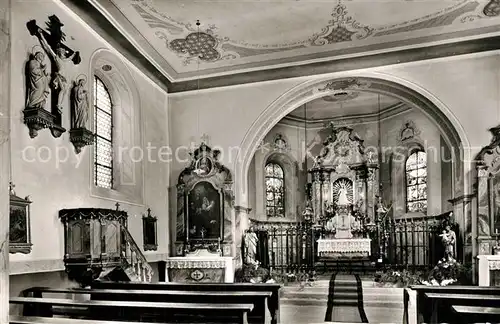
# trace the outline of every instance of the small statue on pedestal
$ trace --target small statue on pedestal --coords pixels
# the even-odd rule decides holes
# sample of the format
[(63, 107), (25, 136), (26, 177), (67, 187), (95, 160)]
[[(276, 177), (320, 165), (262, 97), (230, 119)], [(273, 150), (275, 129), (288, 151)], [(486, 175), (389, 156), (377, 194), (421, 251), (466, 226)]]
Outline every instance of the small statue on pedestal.
[(254, 264), (254, 266), (257, 262), (256, 257), (257, 252), (258, 238), (256, 233), (255, 232), (253, 227), (249, 227), (251, 228), (246, 232), (244, 239), (245, 249), (245, 263), (248, 264)]
[(49, 75), (46, 70), (46, 65), (44, 64), (45, 56), (41, 51), (37, 51), (37, 52), (30, 56), (30, 59), (27, 65), (27, 69), (26, 73), (27, 77), (27, 94), (26, 109), (37, 108), (41, 108), (45, 109), (47, 99), (50, 92), (49, 83)]
[(454, 260), (456, 256), (455, 254), (456, 250), (456, 235), (449, 225), (446, 226), (446, 227), (439, 236), (441, 237), (442, 242), (445, 249), (445, 256), (444, 256), (447, 261)]

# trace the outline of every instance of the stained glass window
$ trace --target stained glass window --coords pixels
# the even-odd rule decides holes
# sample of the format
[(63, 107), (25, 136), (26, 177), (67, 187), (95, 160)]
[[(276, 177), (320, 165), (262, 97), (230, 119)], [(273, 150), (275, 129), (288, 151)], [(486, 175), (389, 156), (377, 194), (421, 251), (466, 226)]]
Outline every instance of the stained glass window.
[(111, 189), (113, 186), (113, 133), (113, 108), (110, 95), (103, 82), (96, 76), (94, 78), (94, 112), (95, 110), (94, 121), (95, 140), (94, 147), (94, 163), (95, 161), (94, 173), (95, 185), (99, 187), (107, 188)]
[(427, 210), (427, 157), (424, 151), (419, 150), (412, 153), (408, 158), (405, 165), (406, 175), (406, 200), (407, 212), (421, 212), (426, 214)]
[(284, 206), (284, 173), (282, 168), (279, 164), (273, 163), (268, 163), (265, 168), (266, 190), (266, 212), (268, 217), (285, 217)]

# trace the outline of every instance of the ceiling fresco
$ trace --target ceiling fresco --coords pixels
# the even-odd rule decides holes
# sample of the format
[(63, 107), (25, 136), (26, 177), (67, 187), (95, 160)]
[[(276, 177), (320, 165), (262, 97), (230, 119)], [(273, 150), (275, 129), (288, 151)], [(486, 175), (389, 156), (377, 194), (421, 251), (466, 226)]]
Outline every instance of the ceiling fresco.
[(296, 0), (270, 1), (258, 0), (251, 1), (164, 0), (90, 0), (107, 11), (107, 15), (137, 44), (148, 44), (142, 50), (148, 52), (173, 81), (205, 76), (213, 76), (302, 64), (383, 51), (435, 42), (446, 42), (467, 37), (479, 37), (488, 33), (496, 33), (500, 22), (500, 0), (420, 0), (416, 1), (396, 0), (339, 0), (328, 1)]

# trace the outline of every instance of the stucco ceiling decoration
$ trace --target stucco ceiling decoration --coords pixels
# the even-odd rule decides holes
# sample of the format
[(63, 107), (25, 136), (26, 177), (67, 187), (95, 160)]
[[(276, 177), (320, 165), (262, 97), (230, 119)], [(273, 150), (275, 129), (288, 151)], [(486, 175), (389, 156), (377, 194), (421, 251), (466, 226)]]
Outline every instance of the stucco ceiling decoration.
[[(286, 0), (277, 2), (255, 1), (108, 0), (92, 0), (97, 2), (110, 1), (123, 16), (115, 22), (128, 21), (164, 61), (155, 63), (168, 66), (165, 71), (174, 71), (170, 79), (187, 79), (202, 76), (209, 76), (304, 63), (324, 59), (333, 59), (339, 55), (348, 56), (370, 51), (385, 51), (400, 47), (480, 35), (486, 30), (490, 32), (500, 21), (500, 0), (464, 0), (442, 1), (429, 0), (413, 1), (396, 0), (392, 1), (369, 1), (363, 0), (339, 1)], [(194, 22), (199, 19), (202, 24), (199, 30)]]
[(326, 96), (321, 98), (325, 101), (330, 102), (343, 102), (355, 99), (356, 98), (360, 95), (360, 93), (356, 91), (347, 90), (345, 91), (338, 91), (331, 95)]
[[(323, 121), (338, 118), (355, 118), (362, 119), (371, 118), (378, 115), (379, 109), (378, 104), (379, 98), (379, 94), (372, 92), (360, 90), (352, 90), (347, 89), (343, 90), (335, 90), (334, 94), (312, 100), (306, 104), (306, 116), (304, 116), (304, 107), (302, 106), (291, 112), (286, 118), (297, 121), (302, 120), (306, 117), (308, 121)], [(402, 104), (400, 100), (391, 96), (380, 94), (380, 113), (383, 118), (389, 117), (385, 115), (396, 115), (404, 111), (409, 110), (407, 106)], [(332, 97), (335, 98), (335, 94), (338, 94), (341, 99), (337, 100), (327, 99)]]

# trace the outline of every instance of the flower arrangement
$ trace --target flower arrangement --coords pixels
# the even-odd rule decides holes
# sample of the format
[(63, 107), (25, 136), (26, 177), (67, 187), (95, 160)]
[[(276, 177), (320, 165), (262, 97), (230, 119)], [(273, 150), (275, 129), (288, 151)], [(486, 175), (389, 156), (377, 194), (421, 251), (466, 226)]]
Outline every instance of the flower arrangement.
[(238, 282), (261, 283), (262, 282), (271, 283), (275, 281), (270, 277), (270, 271), (260, 266), (260, 261), (253, 261), (249, 264), (245, 264), (239, 269), (235, 273), (235, 281)]
[(433, 269), (429, 272), (427, 280), (423, 280), (421, 284), (432, 286), (445, 286), (456, 283), (461, 280), (463, 281), (466, 273), (466, 268), (454, 259), (449, 257), (449, 259), (443, 258), (438, 263)]
[(416, 285), (421, 284), (421, 280), (423, 273), (418, 271), (414, 272), (409, 271), (405, 269), (401, 271), (395, 270), (389, 270), (391, 269), (385, 271), (376, 273), (374, 281), (375, 281), (376, 285), (381, 286), (386, 286), (388, 285), (396, 287), (407, 287), (411, 285)]
[(469, 282), (472, 268), (461, 264), (453, 259), (441, 259), (434, 268), (427, 272), (421, 271), (398, 270), (386, 269), (385, 271), (377, 272), (374, 279), (376, 285), (381, 286), (407, 287), (413, 285), (444, 286), (455, 284), (468, 284)]

